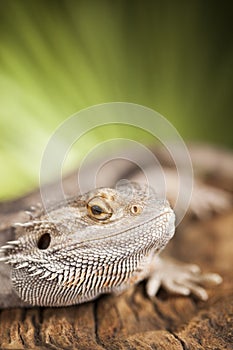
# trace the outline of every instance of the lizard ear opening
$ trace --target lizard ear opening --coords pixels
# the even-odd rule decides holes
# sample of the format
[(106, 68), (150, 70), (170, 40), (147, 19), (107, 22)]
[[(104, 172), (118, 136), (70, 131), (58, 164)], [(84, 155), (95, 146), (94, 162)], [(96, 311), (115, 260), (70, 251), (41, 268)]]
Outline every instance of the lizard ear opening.
[(51, 237), (49, 233), (46, 233), (42, 235), (39, 239), (37, 243), (37, 245), (40, 250), (44, 250), (48, 248), (50, 244), (51, 240)]
[(130, 209), (132, 214), (135, 215), (139, 215), (142, 211), (142, 206), (134, 204), (135, 205), (132, 205)]

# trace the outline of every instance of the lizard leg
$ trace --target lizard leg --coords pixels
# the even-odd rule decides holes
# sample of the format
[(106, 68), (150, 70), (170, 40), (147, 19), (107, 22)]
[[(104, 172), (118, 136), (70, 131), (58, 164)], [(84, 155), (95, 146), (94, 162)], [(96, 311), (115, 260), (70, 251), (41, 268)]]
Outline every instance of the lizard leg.
[(218, 274), (210, 273), (202, 274), (198, 266), (197, 265), (189, 264), (182, 263), (174, 260), (163, 258), (155, 256), (152, 260), (149, 276), (146, 288), (147, 293), (149, 297), (153, 297), (158, 291), (160, 287), (164, 288), (169, 292), (175, 294), (188, 295), (192, 294), (202, 300), (208, 300), (208, 295), (205, 289), (206, 287), (218, 285), (222, 282), (222, 278)]

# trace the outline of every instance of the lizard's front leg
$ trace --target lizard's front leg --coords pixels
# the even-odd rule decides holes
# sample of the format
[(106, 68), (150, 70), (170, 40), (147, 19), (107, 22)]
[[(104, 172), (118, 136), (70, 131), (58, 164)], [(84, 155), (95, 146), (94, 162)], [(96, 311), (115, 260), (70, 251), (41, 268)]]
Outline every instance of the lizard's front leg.
[(168, 291), (169, 293), (185, 295), (189, 295), (192, 294), (202, 300), (208, 300), (208, 295), (204, 287), (216, 286), (222, 282), (222, 278), (218, 274), (212, 273), (201, 273), (200, 268), (196, 265), (183, 263), (169, 258), (160, 257), (156, 254), (152, 259), (151, 263), (149, 267), (149, 274), (148, 281), (146, 286), (146, 290), (149, 297), (152, 297), (156, 295), (160, 287), (162, 287)]

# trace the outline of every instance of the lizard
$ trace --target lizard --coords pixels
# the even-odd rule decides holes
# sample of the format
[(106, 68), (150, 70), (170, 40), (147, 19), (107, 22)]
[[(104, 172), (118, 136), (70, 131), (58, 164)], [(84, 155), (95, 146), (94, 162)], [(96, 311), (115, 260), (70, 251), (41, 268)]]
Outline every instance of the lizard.
[[(209, 296), (204, 287), (210, 284), (216, 285), (222, 282), (218, 274), (202, 274), (198, 266), (181, 263), (167, 258), (159, 254), (172, 238), (175, 228), (173, 211), (167, 202), (158, 198), (151, 188), (148, 198), (148, 188), (139, 184), (125, 185), (114, 189), (113, 184), (123, 177), (135, 181), (141, 181), (138, 171), (130, 165), (120, 162), (107, 169), (107, 176), (102, 176), (105, 188), (88, 191), (85, 195), (73, 197), (63, 202), (60, 201), (46, 212), (39, 208), (26, 213), (27, 218), (22, 219), (23, 223), (16, 224), (14, 229), (8, 221), (1, 223), (2, 232), (0, 239), (0, 274), (1, 278), (0, 291), (0, 308), (37, 305), (52, 306), (59, 306), (75, 304), (97, 298), (100, 294), (110, 292), (120, 293), (130, 286), (147, 279), (146, 291), (149, 297), (156, 295), (161, 285), (170, 292), (185, 295), (193, 294), (205, 301)], [(200, 168), (202, 173), (214, 174), (214, 178), (219, 179), (227, 191), (232, 191), (232, 154), (201, 145), (192, 145), (189, 149), (195, 169)], [(231, 194), (213, 186), (209, 186), (195, 179), (194, 189), (190, 204), (191, 212), (201, 219), (205, 218), (212, 212), (222, 212), (231, 207)], [(157, 148), (152, 150), (166, 170), (168, 187), (168, 199), (172, 205), (176, 194), (176, 176), (169, 158)], [(14, 209), (18, 210), (36, 201), (33, 193), (27, 197), (27, 202), (15, 200)], [(74, 191), (74, 177), (68, 177), (64, 181), (65, 188), (69, 194)], [(87, 184), (91, 183), (88, 175), (96, 171), (96, 166), (91, 165), (83, 173)], [(107, 273), (112, 271), (115, 277), (122, 277), (122, 281), (114, 282)], [(144, 246), (144, 238), (150, 240), (150, 248)], [(135, 197), (126, 195), (131, 187)], [(87, 263), (92, 255), (93, 269)], [(62, 301), (62, 295), (74, 295)], [(93, 289), (89, 292), (84, 288), (92, 285)], [(151, 214), (151, 219), (149, 227), (146, 221)], [(100, 285), (91, 284), (94, 278)], [(59, 296), (52, 298), (53, 290)], [(91, 202), (95, 208), (93, 213), (91, 209)], [(128, 275), (123, 279), (122, 271)], [(165, 220), (159, 224), (159, 217)], [(150, 225), (154, 227), (151, 236)], [(112, 243), (113, 253), (109, 248)], [(84, 273), (86, 265), (88, 274)], [(50, 190), (54, 193), (53, 185)], [(130, 230), (125, 229), (128, 224)], [(95, 248), (99, 252), (94, 254)], [(140, 231), (142, 225), (145, 229)], [(131, 231), (131, 236), (126, 235)], [(161, 216), (155, 216), (160, 212)]]
[[(0, 307), (29, 306), (64, 306), (76, 304), (92, 300), (104, 293), (114, 292), (118, 294), (142, 280), (147, 279), (146, 290), (148, 296), (152, 298), (158, 291), (161, 286), (169, 292), (184, 295), (194, 295), (204, 301), (209, 297), (204, 286), (221, 284), (222, 279), (218, 274), (210, 273), (202, 274), (197, 265), (180, 263), (163, 257), (160, 253), (172, 238), (175, 231), (175, 214), (168, 201), (161, 197), (151, 188), (140, 182), (140, 176), (130, 168), (123, 171), (129, 171), (133, 180), (138, 182), (122, 183), (115, 188), (111, 187), (102, 187), (57, 203), (46, 211), (40, 208), (33, 212), (26, 212), (29, 217), (24, 223), (15, 223), (15, 233), (10, 235), (11, 240), (0, 248), (0, 272), (2, 283), (0, 287)], [(198, 217), (213, 210), (220, 211), (229, 207), (229, 197), (227, 193), (217, 189), (204, 186), (199, 183), (194, 190), (194, 195), (191, 199), (191, 208)], [(199, 190), (201, 201), (195, 195)], [(122, 174), (117, 174), (118, 178), (122, 178)], [(115, 177), (115, 170), (111, 176)]]

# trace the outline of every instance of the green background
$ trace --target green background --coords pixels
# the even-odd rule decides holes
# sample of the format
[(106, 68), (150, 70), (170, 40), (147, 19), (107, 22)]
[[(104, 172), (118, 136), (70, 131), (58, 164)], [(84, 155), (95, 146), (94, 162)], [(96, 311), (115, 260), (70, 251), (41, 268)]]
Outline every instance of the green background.
[[(38, 177), (41, 157), (50, 135), (61, 122), (81, 109), (96, 104), (114, 101), (125, 101), (141, 104), (154, 109), (171, 121), (185, 140), (196, 140), (220, 144), (229, 147), (233, 146), (232, 128), (233, 66), (233, 1), (206, 1), (202, 0), (178, 1), (95, 1), (12, 0), (0, 2), (0, 159), (1, 163), (0, 176), (0, 200), (18, 196), (38, 186)], [(79, 149), (80, 155), (94, 141), (104, 139), (107, 135), (98, 128)], [(129, 130), (128, 135), (136, 138), (140, 136), (136, 130)], [(116, 128), (111, 135), (121, 136), (121, 129)], [(72, 161), (74, 165), (80, 159), (78, 155)]]

